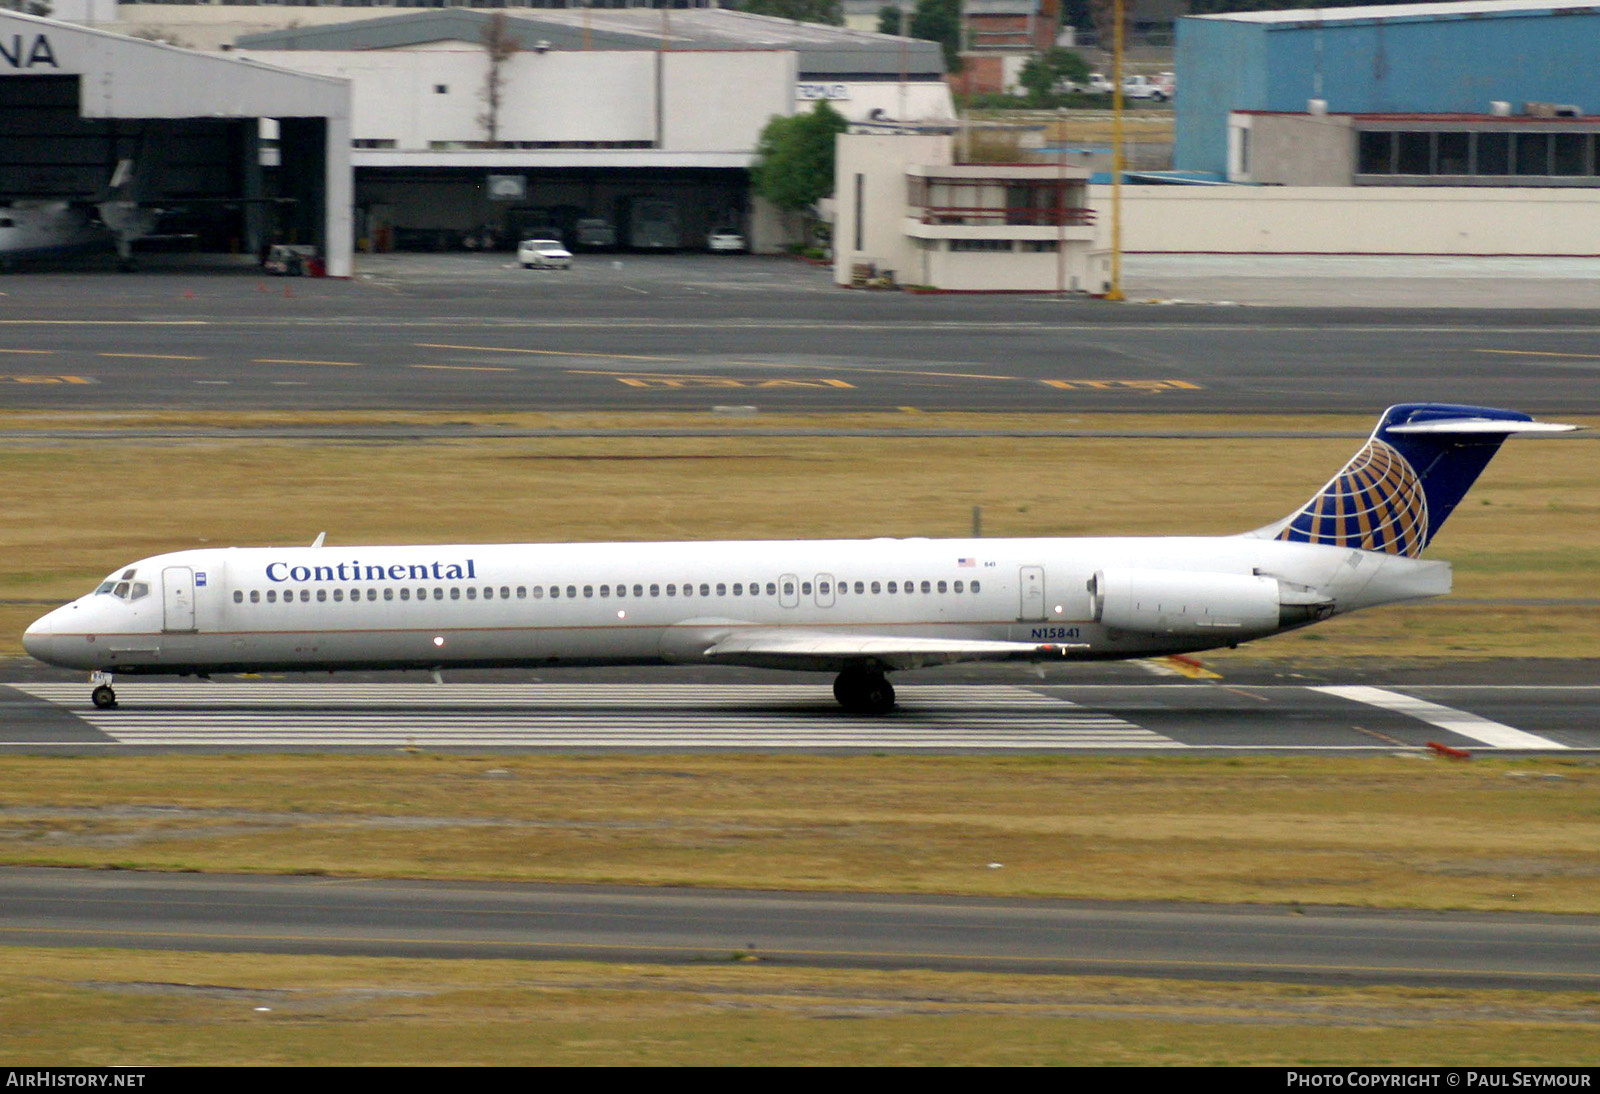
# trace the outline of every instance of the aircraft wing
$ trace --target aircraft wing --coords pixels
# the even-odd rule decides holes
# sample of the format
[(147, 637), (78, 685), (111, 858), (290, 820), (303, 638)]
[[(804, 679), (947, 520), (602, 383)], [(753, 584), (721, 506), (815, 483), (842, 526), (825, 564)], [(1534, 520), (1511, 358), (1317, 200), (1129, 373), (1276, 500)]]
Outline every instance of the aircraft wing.
[(871, 665), (885, 671), (970, 661), (1045, 660), (1065, 658), (1073, 649), (1087, 648), (1086, 644), (1039, 643), (960, 638), (938, 638), (760, 627), (731, 630), (718, 635), (699, 653), (703, 659), (760, 667), (837, 672), (850, 665)]

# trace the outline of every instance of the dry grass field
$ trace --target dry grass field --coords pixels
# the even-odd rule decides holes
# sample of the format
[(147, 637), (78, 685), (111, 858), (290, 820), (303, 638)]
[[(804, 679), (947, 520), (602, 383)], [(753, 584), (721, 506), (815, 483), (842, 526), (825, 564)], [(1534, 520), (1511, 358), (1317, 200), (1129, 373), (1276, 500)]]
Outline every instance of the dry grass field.
[(803, 969), (730, 961), (683, 967), (541, 962), (413, 960), (9, 948), (0, 971), (0, 1055), (15, 1066), (347, 1065), (817, 1065), (1342, 1066), (1591, 1065), (1595, 1061), (1597, 993), (1185, 983), (1109, 978)]
[(831, 756), (456, 756), (403, 752), (387, 755), (0, 757), (0, 862), (25, 865), (819, 890), (1531, 911), (1600, 914), (1600, 766), (1586, 758), (1452, 762), (1408, 755), (1370, 758), (1183, 758)]

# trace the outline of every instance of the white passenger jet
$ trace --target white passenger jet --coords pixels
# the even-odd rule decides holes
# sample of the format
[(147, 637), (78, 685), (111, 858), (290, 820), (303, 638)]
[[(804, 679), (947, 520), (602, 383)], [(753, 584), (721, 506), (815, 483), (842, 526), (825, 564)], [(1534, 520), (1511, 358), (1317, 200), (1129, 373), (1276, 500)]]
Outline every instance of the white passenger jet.
[(95, 706), (116, 706), (111, 674), (175, 674), (666, 663), (728, 664), (836, 673), (834, 693), (845, 709), (877, 715), (895, 705), (888, 672), (963, 661), (1115, 659), (1197, 651), (1262, 638), (1353, 610), (1449, 593), (1450, 565), (1418, 558), (1508, 435), (1573, 429), (1500, 409), (1411, 403), (1387, 409), (1367, 444), (1299, 510), (1261, 529), (1225, 537), (860, 540), (338, 547), (203, 549), (157, 555), (118, 568), (95, 591), (42, 617), (25, 632), (24, 647), (41, 662), (91, 670)]

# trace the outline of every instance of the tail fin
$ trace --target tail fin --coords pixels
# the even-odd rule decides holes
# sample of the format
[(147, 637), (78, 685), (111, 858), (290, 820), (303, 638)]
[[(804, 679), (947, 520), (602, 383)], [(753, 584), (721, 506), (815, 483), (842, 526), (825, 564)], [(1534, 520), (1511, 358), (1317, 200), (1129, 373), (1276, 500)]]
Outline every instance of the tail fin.
[(1367, 444), (1330, 481), (1297, 512), (1252, 534), (1265, 538), (1339, 546), (1417, 557), (1431, 541), (1508, 436), (1515, 433), (1566, 431), (1577, 427), (1536, 422), (1526, 414), (1498, 409), (1442, 404), (1401, 404), (1386, 409)]

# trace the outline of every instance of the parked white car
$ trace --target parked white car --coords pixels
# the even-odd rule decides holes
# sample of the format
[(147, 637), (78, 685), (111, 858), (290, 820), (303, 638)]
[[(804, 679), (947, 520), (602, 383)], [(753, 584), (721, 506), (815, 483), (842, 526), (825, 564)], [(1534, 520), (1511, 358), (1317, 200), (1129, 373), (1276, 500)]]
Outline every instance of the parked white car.
[(716, 253), (743, 252), (746, 248), (746, 240), (742, 233), (730, 228), (715, 228), (707, 236), (707, 246), (709, 251)]
[(1140, 74), (1126, 76), (1123, 85), (1123, 93), (1126, 98), (1164, 102), (1171, 97), (1170, 86), (1163, 83), (1159, 77), (1152, 77)]
[(530, 239), (521, 242), (518, 249), (518, 261), (524, 269), (542, 268), (557, 269), (569, 269), (572, 262), (572, 255), (558, 240), (548, 239)]

